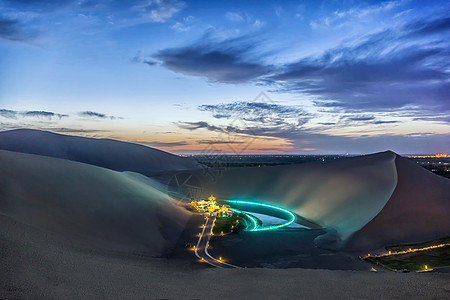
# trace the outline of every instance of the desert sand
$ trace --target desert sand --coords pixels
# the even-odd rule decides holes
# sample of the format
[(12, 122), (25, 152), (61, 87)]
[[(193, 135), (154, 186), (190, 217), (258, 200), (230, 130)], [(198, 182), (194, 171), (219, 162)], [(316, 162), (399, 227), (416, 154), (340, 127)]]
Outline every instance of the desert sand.
[(94, 166), (60, 159), (0, 150), (0, 211), (2, 215), (35, 228), (63, 235), (70, 239), (91, 247), (123, 252), (156, 256), (160, 256), (175, 243), (190, 215), (188, 211), (175, 205), (164, 191), (164, 187), (143, 175), (117, 172)]
[(393, 194), (381, 212), (351, 238), (346, 248), (357, 250), (377, 249), (387, 245), (391, 245), (407, 243), (415, 243), (435, 239), (450, 234), (450, 180), (434, 174), (406, 159), (397, 155), (396, 162), (398, 177), (398, 184)]
[(18, 222), (9, 217), (0, 216), (0, 254), (2, 267), (0, 269), (0, 299), (184, 299), (219, 299), (223, 298), (266, 299), (441, 299), (448, 298), (450, 291), (449, 274), (429, 273), (406, 273), (297, 269), (264, 269), (258, 268), (236, 269), (214, 269), (198, 264), (191, 264), (184, 261), (128, 255), (73, 245), (65, 237)]
[(210, 191), (214, 191), (217, 197), (225, 199), (245, 199), (278, 205), (287, 208), (301, 216), (312, 221), (326, 229), (328, 233), (316, 241), (326, 247), (339, 248), (345, 240), (375, 217), (383, 208), (390, 198), (397, 184), (397, 173), (395, 163), (395, 155), (392, 151), (373, 155), (350, 158), (331, 162), (301, 164), (297, 165), (277, 166), (258, 168), (233, 168), (225, 170), (213, 181), (199, 172), (195, 174), (201, 178), (205, 195)]
[[(221, 241), (213, 239), (212, 254), (226, 252), (243, 266), (249, 261), (249, 269), (214, 269), (195, 261), (193, 253), (183, 247), (186, 240), (194, 239), (200, 223), (198, 217), (180, 207), (174, 199), (168, 196), (164, 184), (148, 177), (132, 172), (139, 164), (117, 171), (66, 159), (0, 150), (0, 157), (0, 295), (0, 299), (129, 298), (169, 299), (174, 298), (289, 298), (335, 299), (390, 298), (445, 299), (450, 295), (450, 276), (444, 273), (405, 273), (357, 271), (370, 269), (355, 258), (355, 251), (383, 246), (387, 243), (420, 241), (450, 232), (449, 215), (449, 180), (437, 176), (390, 152), (352, 158), (334, 162), (258, 168), (228, 169), (212, 180), (204, 170), (190, 171), (202, 184), (202, 193), (207, 196), (212, 190), (221, 198), (242, 198), (282, 205), (322, 226), (322, 230), (287, 233), (283, 236), (272, 233), (262, 233), (259, 237), (247, 233), (238, 237), (226, 237)], [(154, 167), (160, 174), (174, 157), (158, 154)], [(54, 156), (67, 150), (63, 144)], [(183, 160), (179, 171), (187, 172)], [(28, 152), (34, 152), (33, 144), (28, 144)], [(324, 249), (342, 249), (336, 253)], [(111, 141), (96, 140), (107, 145)], [(171, 175), (176, 170), (168, 167)]]
[(344, 248), (348, 251), (359, 251), (363, 253), (369, 249), (377, 249), (386, 244), (419, 242), (429, 240), (450, 233), (450, 184), (449, 180), (434, 174), (390, 151), (380, 153), (343, 159), (330, 162), (317, 162), (295, 165), (246, 168), (233, 168), (221, 170), (221, 174), (213, 178), (206, 172), (198, 172), (194, 173), (202, 183), (203, 196), (206, 197), (209, 191), (214, 191), (217, 197), (224, 199), (243, 199), (275, 204), (287, 208), (301, 216), (323, 227), (326, 233), (316, 238), (316, 246), (337, 250)]

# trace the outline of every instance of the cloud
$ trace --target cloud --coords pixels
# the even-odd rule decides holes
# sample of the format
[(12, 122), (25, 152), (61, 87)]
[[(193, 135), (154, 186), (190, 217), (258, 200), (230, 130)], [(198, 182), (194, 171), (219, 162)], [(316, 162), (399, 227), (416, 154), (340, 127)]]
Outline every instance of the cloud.
[(84, 111), (78, 113), (79, 116), (87, 118), (100, 119), (108, 119), (108, 118), (112, 120), (118, 119), (122, 119), (121, 117), (109, 116), (105, 114), (91, 111)]
[(244, 21), (244, 17), (240, 14), (235, 12), (227, 12), (225, 15), (226, 18), (230, 21), (240, 23)]
[(375, 117), (376, 116), (370, 115), (355, 115), (351, 116), (345, 116), (341, 117), (341, 122), (336, 126), (345, 127), (355, 123), (370, 124), (378, 125), (385, 124), (391, 124), (400, 123), (400, 121), (396, 120), (380, 120)]
[(357, 116), (355, 117), (348, 117), (347, 120), (354, 121), (372, 121), (376, 118), (373, 116)]
[(332, 107), (344, 110), (377, 111), (410, 106), (423, 107), (430, 107), (437, 111), (450, 111), (450, 103), (447, 98), (450, 93), (450, 75), (448, 71), (450, 55), (448, 42), (439, 38), (436, 40), (428, 36), (422, 40), (411, 41), (410, 37), (413, 33), (424, 35), (425, 33), (444, 32), (448, 34), (448, 18), (428, 21), (429, 26), (413, 24), (406, 25), (396, 30), (385, 30), (359, 39), (325, 51), (322, 55), (305, 57), (295, 62), (286, 64), (280, 67), (277, 73), (265, 78), (265, 84), (279, 91), (304, 93), (320, 100), (315, 101), (317, 106), (328, 108)]
[(61, 128), (46, 127), (48, 128), (43, 127), (39, 127), (40, 130), (44, 130), (61, 133), (91, 133), (106, 132), (110, 132), (107, 130), (89, 129), (70, 128), (66, 128), (60, 127)]
[(182, 19), (184, 20), (181, 22), (177, 22), (171, 26), (172, 29), (179, 32), (186, 32), (192, 29), (193, 27), (193, 23), (195, 19), (193, 16), (189, 16)]
[(104, 114), (91, 111), (86, 111), (78, 113), (80, 116), (87, 117), (100, 118), (104, 119), (107, 118), (107, 115)]
[(217, 126), (211, 125), (207, 122), (203, 121), (199, 121), (197, 122), (182, 122), (176, 123), (177, 126), (183, 129), (186, 129), (191, 131), (204, 128), (205, 129), (210, 130), (208, 131), (224, 132), (225, 130)]
[(137, 143), (153, 147), (166, 147), (168, 148), (182, 146), (188, 145), (189, 144), (185, 141), (171, 142), (150, 141), (146, 142), (137, 141), (134, 143)]
[[(47, 111), (19, 111), (3, 109), (0, 109), (0, 117), (11, 119), (15, 119), (28, 117), (41, 118), (46, 118), (50, 120), (54, 118), (62, 119), (70, 116), (68, 114), (64, 114)], [(84, 111), (78, 113), (79, 116), (87, 118), (102, 119), (109, 119), (113, 120), (118, 119), (122, 119), (121, 117), (109, 116), (105, 114), (100, 113), (91, 111)]]
[(196, 142), (199, 144), (232, 144), (243, 144), (247, 142), (239, 141), (234, 141), (216, 140), (197, 140)]
[[(338, 46), (326, 50), (320, 54), (305, 56), (295, 61), (271, 65), (263, 62), (266, 56), (256, 51), (260, 44), (247, 36), (219, 41), (215, 40), (208, 33), (200, 42), (182, 47), (161, 50), (153, 57), (161, 62), (162, 66), (175, 72), (187, 75), (205, 77), (210, 81), (232, 84), (251, 82), (269, 89), (274, 92), (296, 93), (309, 96), (320, 109), (330, 109), (347, 112), (378, 112), (382, 111), (415, 109), (420, 114), (424, 108), (444, 114), (450, 112), (450, 102), (448, 98), (450, 91), (450, 47), (449, 42), (450, 20), (447, 16), (440, 18), (415, 20), (401, 25), (395, 24), (388, 28), (347, 40)], [(359, 16), (366, 15), (372, 10), (392, 10), (392, 4), (386, 3), (381, 6), (374, 6), (369, 9), (360, 9), (345, 13)], [(228, 118), (226, 113), (216, 113), (215, 118)]]
[(146, 64), (149, 66), (154, 66), (159, 64), (157, 62), (145, 57), (142, 52), (143, 51), (138, 51), (136, 55), (135, 56), (131, 58), (131, 62), (134, 63), (141, 63)]
[(18, 114), (18, 112), (17, 111), (2, 109), (0, 109), (0, 116), (4, 117), (5, 118), (12, 119), (16, 119)]
[(424, 121), (439, 122), (443, 122), (450, 123), (450, 115), (444, 115), (438, 116), (434, 115), (432, 116), (423, 116), (414, 118), (413, 121)]
[(388, 120), (376, 120), (378, 121), (374, 121), (373, 124), (379, 125), (380, 124), (392, 124), (399, 123), (399, 121), (392, 120), (386, 121)]
[[(341, 27), (345, 25), (352, 25), (356, 22), (369, 22), (373, 21), (372, 17), (384, 13), (388, 12), (402, 5), (402, 1), (387, 1), (382, 3), (378, 3), (375, 5), (366, 6), (364, 7), (356, 5), (351, 8), (347, 10), (336, 10), (329, 15), (321, 17), (317, 19), (310, 21), (310, 27), (314, 30), (325, 28), (337, 28)], [(363, 5), (366, 4), (362, 2)]]
[(404, 26), (404, 31), (411, 31), (408, 33), (408, 37), (414, 37), (440, 33), (450, 30), (450, 17), (443, 17), (445, 18), (440, 18), (429, 21), (420, 20), (420, 21), (413, 22)]
[(256, 60), (248, 58), (254, 56), (255, 45), (250, 42), (246, 37), (234, 39), (230, 39), (218, 42), (211, 41), (207, 34), (201, 42), (185, 47), (175, 48), (171, 48), (159, 51), (154, 57), (162, 62), (162, 66), (177, 73), (196, 76), (205, 77), (213, 81), (225, 83), (243, 83), (253, 80), (269, 73), (271, 68), (270, 66), (264, 66)]
[(180, 22), (177, 22), (171, 26), (171, 28), (177, 31), (181, 32), (185, 32), (191, 30), (192, 27), (187, 25)]
[(86, 1), (66, 0), (54, 0), (50, 1), (32, 0), (7, 0), (7, 2), (15, 3), (21, 5), (27, 6), (31, 6), (50, 7), (57, 7), (79, 2), (80, 3), (88, 3), (92, 1)]
[(50, 119), (53, 117), (56, 117), (60, 119), (64, 117), (68, 117), (68, 115), (66, 114), (61, 114), (45, 111), (28, 111), (21, 113), (24, 117), (42, 117)]
[[(131, 0), (127, 1), (115, 0), (100, 1), (88, 0), (66, 0), (44, 1), (8, 0), (6, 14), (17, 17), (19, 22), (23, 22), (31, 28), (40, 27), (46, 31), (56, 24), (52, 21), (45, 26), (40, 26), (49, 20), (53, 17), (59, 18), (63, 13), (70, 19), (76, 19), (80, 22), (76, 24), (71, 23), (71, 26), (80, 26), (79, 30), (87, 25), (91, 30), (93, 26), (97, 26), (100, 30), (104, 31), (106, 26), (111, 27), (120, 28), (149, 23), (164, 23), (171, 19), (180, 11), (187, 6), (184, 2), (176, 0)], [(19, 23), (11, 21), (0, 25), (0, 35), (2, 31), (9, 34), (3, 34), (12, 39), (22, 39), (27, 36), (18, 29)]]
[(1, 38), (12, 41), (22, 41), (27, 40), (33, 37), (34, 36), (30, 33), (25, 32), (22, 28), (21, 24), (18, 20), (14, 20), (3, 18), (0, 17), (0, 38)]
[(226, 104), (222, 103), (213, 105), (201, 105), (197, 108), (202, 111), (206, 111), (212, 113), (212, 116), (217, 119), (231, 119), (231, 118), (252, 123), (256, 123), (267, 126), (301, 126), (308, 122), (312, 116), (300, 107), (296, 106), (284, 105), (262, 102), (251, 102), (239, 101)]
[(0, 109), (0, 116), (10, 119), (16, 119), (20, 117), (33, 117), (42, 118), (40, 117), (51, 119), (54, 117), (56, 117), (59, 119), (70, 116), (66, 114), (62, 114), (46, 111), (16, 111), (12, 110)]
[(151, 22), (164, 23), (178, 12), (185, 7), (185, 3), (180, 1), (174, 0), (148, 0), (146, 1), (141, 1), (133, 7), (133, 10), (139, 12), (140, 16)]
[[(369, 135), (353, 136), (336, 136), (328, 134), (315, 132), (301, 128), (267, 127), (257, 128), (253, 127), (239, 128), (235, 126), (215, 126), (205, 122), (201, 121), (191, 125), (190, 130), (205, 129), (214, 132), (219, 132), (231, 135), (235, 134), (244, 135), (253, 138), (263, 138), (268, 137), (285, 139), (292, 146), (292, 150), (295, 154), (304, 150), (300, 149), (315, 149), (316, 153), (330, 154), (349, 153), (371, 153), (388, 150), (406, 154), (410, 153), (411, 149), (415, 149), (416, 153), (434, 153), (445, 152), (450, 146), (450, 134), (424, 134), (404, 135), (386, 134), (367, 136)], [(182, 124), (178, 127), (186, 129)], [(215, 141), (216, 145), (219, 142)]]

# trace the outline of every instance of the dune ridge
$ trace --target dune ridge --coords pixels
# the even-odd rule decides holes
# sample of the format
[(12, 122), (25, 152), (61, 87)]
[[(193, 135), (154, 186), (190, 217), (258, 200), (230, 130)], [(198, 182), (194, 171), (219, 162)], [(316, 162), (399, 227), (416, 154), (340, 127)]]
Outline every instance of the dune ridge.
[(398, 184), (394, 192), (385, 206), (372, 220), (352, 236), (346, 248), (360, 251), (380, 248), (387, 245), (409, 243), (416, 243), (430, 240), (449, 235), (450, 231), (450, 180), (434, 174), (403, 157), (397, 155), (395, 160), (398, 176)]
[(108, 139), (99, 139), (57, 134), (46, 131), (27, 129), (12, 130), (0, 132), (0, 149), (5, 150), (46, 156), (65, 159), (94, 165), (118, 171), (131, 171), (140, 173), (149, 176), (156, 175), (166, 171), (199, 169), (199, 164), (192, 159), (181, 157), (156, 149), (142, 145)]

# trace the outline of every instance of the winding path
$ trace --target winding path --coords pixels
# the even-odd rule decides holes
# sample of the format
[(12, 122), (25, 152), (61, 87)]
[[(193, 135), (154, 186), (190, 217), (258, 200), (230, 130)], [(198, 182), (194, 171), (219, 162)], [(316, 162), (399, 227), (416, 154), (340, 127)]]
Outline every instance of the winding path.
[(206, 216), (206, 220), (202, 227), (202, 231), (199, 235), (198, 241), (195, 247), (195, 254), (201, 261), (218, 268), (242, 268), (231, 264), (227, 263), (220, 259), (219, 260), (212, 256), (208, 251), (208, 249), (213, 231), (214, 226), (216, 218), (212, 220)]

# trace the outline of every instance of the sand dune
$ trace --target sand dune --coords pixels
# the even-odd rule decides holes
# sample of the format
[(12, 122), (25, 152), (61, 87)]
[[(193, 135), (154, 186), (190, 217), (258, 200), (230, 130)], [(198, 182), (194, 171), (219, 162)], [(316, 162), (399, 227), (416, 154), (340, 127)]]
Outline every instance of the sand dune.
[(420, 242), (450, 234), (450, 181), (432, 173), (393, 152), (386, 152), (328, 162), (256, 168), (234, 168), (223, 170), (214, 179), (205, 172), (196, 174), (202, 181), (204, 197), (213, 191), (219, 198), (232, 199), (245, 199), (281, 205), (324, 227), (328, 233), (316, 238), (316, 244), (321, 247), (332, 249), (339, 249), (343, 247), (350, 251), (359, 251), (378, 248), (394, 243)]
[(196, 262), (170, 260), (129, 255), (120, 255), (96, 251), (86, 251), (72, 247), (53, 234), (40, 231), (0, 215), (0, 279), (0, 299), (241, 299), (418, 299), (447, 299), (450, 288), (449, 274), (427, 273), (407, 273), (296, 269), (263, 269), (259, 268), (233, 269), (212, 269)]
[(235, 168), (226, 170), (213, 182), (200, 173), (196, 174), (203, 179), (203, 190), (205, 194), (213, 192), (220, 198), (231, 199), (247, 199), (280, 205), (287, 208), (327, 229), (329, 234), (318, 238), (317, 242), (323, 246), (333, 248), (338, 247), (356, 231), (360, 229), (373, 219), (383, 208), (393, 193), (397, 184), (397, 174), (395, 164), (395, 155), (392, 151), (371, 155), (351, 158), (330, 162), (256, 168)]
[[(208, 173), (192, 160), (183, 158), (144, 146), (110, 140), (102, 140), (68, 136), (33, 130), (14, 130), (0, 133), (0, 148), (63, 158), (122, 171), (133, 171), (150, 176), (159, 175), (159, 179), (166, 183), (171, 175), (177, 172), (189, 172), (200, 180), (204, 198), (212, 192), (222, 199), (244, 199), (281, 205), (325, 228), (328, 233), (316, 238), (316, 244), (325, 248), (338, 249), (346, 244), (349, 250), (372, 249), (391, 243), (411, 242), (429, 239), (450, 233), (449, 206), (450, 183), (447, 179), (436, 176), (390, 151), (381, 153), (329, 162), (257, 168), (232, 168), (219, 171), (210, 168)], [(129, 174), (120, 174), (120, 181), (129, 181), (136, 184), (148, 178)], [(24, 183), (18, 177), (16, 181), (9, 179), (11, 186)], [(65, 176), (79, 176), (64, 170)], [(109, 183), (104, 182), (104, 190)]]
[(392, 196), (380, 213), (351, 238), (347, 247), (356, 250), (376, 249), (391, 244), (412, 243), (430, 240), (450, 234), (450, 180), (432, 173), (417, 165), (405, 158), (397, 155), (396, 164), (398, 175), (398, 184)]
[(159, 256), (172, 248), (190, 215), (186, 210), (175, 205), (164, 191), (164, 187), (152, 180), (142, 175), (134, 173), (121, 173), (77, 162), (35, 155), (12, 152), (1, 150), (0, 155), (0, 214), (34, 228), (64, 235), (68, 240), (95, 248), (131, 253)]
[(199, 167), (195, 161), (189, 158), (184, 158), (156, 149), (141, 145), (106, 139), (97, 139), (63, 135), (53, 133), (45, 131), (26, 129), (13, 130), (0, 132), (0, 149), (4, 150), (34, 154), (66, 159), (90, 164), (118, 171), (131, 171), (140, 173), (146, 175), (154, 175), (165, 171), (184, 170), (195, 169)]
[(170, 260), (87, 250), (75, 248), (54, 234), (41, 231), (0, 215), (0, 259), (0, 299), (201, 299), (215, 299), (219, 298), (236, 299), (369, 299), (447, 299), (450, 288), (449, 274), (429, 273), (404, 273), (330, 270), (249, 268), (241, 269), (213, 269), (192, 261)]
[[(208, 269), (192, 260), (167, 260), (147, 257), (165, 255), (174, 247), (191, 214), (179, 207), (166, 195), (164, 186), (149, 178), (133, 172), (118, 172), (78, 162), (43, 156), (0, 150), (0, 271), (0, 298), (37, 298), (50, 299), (73, 298), (207, 298), (215, 297), (282, 298), (353, 298), (445, 298), (450, 288), (447, 274), (407, 274), (295, 269), (282, 270), (264, 269)], [(201, 179), (204, 197), (212, 192), (221, 198), (241, 198), (282, 205), (325, 227), (330, 233), (315, 242), (325, 248), (338, 248), (348, 241), (347, 249), (354, 250), (366, 247), (383, 246), (388, 242), (418, 241), (449, 232), (449, 180), (437, 176), (390, 152), (332, 162), (258, 168), (237, 168), (225, 170), (212, 181), (210, 176), (202, 170), (193, 171), (193, 175)]]

